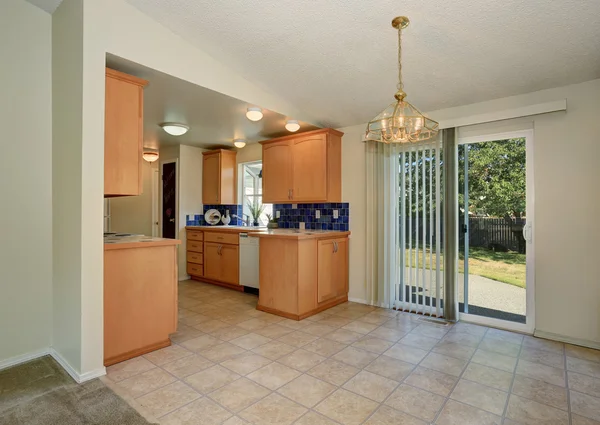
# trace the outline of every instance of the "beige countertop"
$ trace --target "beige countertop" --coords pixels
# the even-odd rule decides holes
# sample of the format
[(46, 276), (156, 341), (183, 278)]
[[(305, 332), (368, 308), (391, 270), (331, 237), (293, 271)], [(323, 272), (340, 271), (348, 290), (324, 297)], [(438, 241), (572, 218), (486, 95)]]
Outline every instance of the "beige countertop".
[(228, 232), (239, 233), (250, 232), (265, 231), (268, 229), (264, 226), (234, 226), (226, 225), (228, 226), (220, 225), (210, 226), (209, 224), (204, 226), (186, 226), (187, 230), (215, 231), (216, 232)]
[(154, 237), (142, 235), (118, 236), (111, 235), (104, 237), (104, 250), (122, 249), (133, 248), (138, 248), (158, 246), (178, 245), (181, 244), (181, 240)]
[(320, 230), (316, 230), (306, 229), (302, 230), (298, 229), (265, 229), (265, 230), (253, 232), (248, 235), (252, 237), (273, 238), (305, 239), (322, 238), (344, 237), (348, 236), (352, 233), (348, 231)]

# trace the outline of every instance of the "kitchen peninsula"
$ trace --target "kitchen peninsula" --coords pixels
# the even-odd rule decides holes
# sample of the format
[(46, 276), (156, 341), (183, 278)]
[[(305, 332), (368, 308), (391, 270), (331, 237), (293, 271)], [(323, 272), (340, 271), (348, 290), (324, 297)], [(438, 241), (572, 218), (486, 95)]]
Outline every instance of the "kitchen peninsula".
[(180, 240), (157, 238), (142, 236), (125, 236), (119, 237), (108, 235), (104, 240), (104, 365), (107, 366), (171, 345), (169, 334), (177, 331), (177, 246)]
[(295, 320), (301, 320), (348, 300), (348, 274), (349, 232), (344, 231), (283, 229), (249, 233), (249, 236), (260, 238), (260, 289), (257, 309)]

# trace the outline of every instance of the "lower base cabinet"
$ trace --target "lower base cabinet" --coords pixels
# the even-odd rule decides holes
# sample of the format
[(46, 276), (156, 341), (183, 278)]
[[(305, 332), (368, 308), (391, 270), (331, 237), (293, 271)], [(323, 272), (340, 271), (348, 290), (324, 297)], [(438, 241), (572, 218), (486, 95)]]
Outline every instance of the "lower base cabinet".
[(239, 234), (236, 232), (219, 230), (218, 228), (214, 230), (201, 230), (192, 227), (187, 229), (187, 272), (194, 279), (205, 281), (236, 289), (239, 284)]
[(213, 280), (225, 283), (237, 285), (239, 282), (239, 248), (237, 245), (223, 244), (212, 242), (205, 242), (204, 251), (205, 264), (204, 271), (204, 277)]
[(328, 238), (292, 238), (260, 237), (260, 285), (258, 309), (295, 320), (300, 320), (348, 300), (348, 236)]
[(317, 280), (318, 284), (317, 295), (317, 303), (322, 304), (348, 293), (348, 238), (335, 239), (319, 240), (317, 249), (318, 253), (318, 275)]

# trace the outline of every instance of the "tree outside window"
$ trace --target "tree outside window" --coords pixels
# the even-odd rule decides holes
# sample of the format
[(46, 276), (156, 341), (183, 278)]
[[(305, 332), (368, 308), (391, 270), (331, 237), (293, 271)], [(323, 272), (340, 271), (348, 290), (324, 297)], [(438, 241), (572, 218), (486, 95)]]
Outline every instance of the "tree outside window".
[[(248, 204), (255, 204), (262, 205), (262, 164), (261, 160), (256, 162), (253, 162), (242, 164), (242, 197), (241, 201), (243, 208), (244, 222), (250, 217), (250, 223), (252, 223), (252, 216)], [(267, 214), (272, 215), (273, 213), (273, 208), (272, 204), (265, 204), (265, 208), (263, 213), (258, 220), (260, 225), (266, 226), (268, 223)]]

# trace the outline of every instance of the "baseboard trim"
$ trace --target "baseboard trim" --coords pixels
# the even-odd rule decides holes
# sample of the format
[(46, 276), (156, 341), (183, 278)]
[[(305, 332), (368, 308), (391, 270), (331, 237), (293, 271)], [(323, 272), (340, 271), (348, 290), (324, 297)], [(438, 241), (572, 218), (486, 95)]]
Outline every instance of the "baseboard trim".
[(349, 296), (348, 300), (349, 302), (353, 302), (372, 306), (383, 308), (390, 308), (392, 307), (383, 303), (378, 303), (371, 301), (363, 300), (365, 299), (351, 298)]
[(40, 350), (13, 357), (5, 360), (0, 361), (0, 370), (1, 370), (17, 365), (39, 358), (50, 354), (50, 348), (45, 348)]
[(105, 367), (98, 368), (98, 369), (81, 374), (76, 371), (54, 348), (50, 348), (49, 353), (60, 365), (77, 383), (81, 383), (97, 378), (106, 374), (106, 370)]
[(191, 278), (191, 276), (189, 275), (185, 275), (183, 276), (179, 276), (178, 279), (179, 282), (187, 280), (190, 280)]
[(600, 343), (589, 340), (574, 338), (562, 335), (549, 332), (536, 330), (533, 335), (536, 337), (568, 343), (574, 345), (600, 350)]

